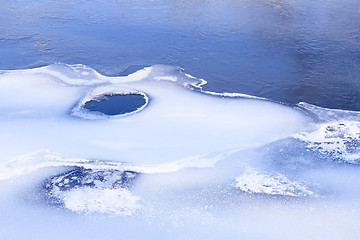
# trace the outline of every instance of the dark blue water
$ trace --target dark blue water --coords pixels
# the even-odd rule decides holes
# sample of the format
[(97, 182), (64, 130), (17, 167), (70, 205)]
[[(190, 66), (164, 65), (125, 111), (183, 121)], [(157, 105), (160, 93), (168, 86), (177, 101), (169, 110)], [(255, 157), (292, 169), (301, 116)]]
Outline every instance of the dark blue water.
[(0, 69), (10, 69), (27, 68), (61, 62), (70, 64), (79, 63), (85, 64), (107, 75), (119, 75), (131, 66), (149, 66), (155, 64), (163, 64), (181, 66), (189, 73), (207, 80), (206, 90), (218, 91), (239, 92), (264, 97), (283, 102), (293, 104), (303, 101), (325, 107), (356, 110), (360, 110), (360, 0), (186, 0), (138, 0), (126, 1), (118, 0), (68, 1), (32, 0), (0, 1)]
[(133, 112), (142, 107), (146, 102), (144, 96), (139, 94), (127, 94), (125, 95), (105, 95), (101, 98), (88, 101), (84, 104), (84, 108), (95, 112), (99, 112), (108, 115), (119, 115)]

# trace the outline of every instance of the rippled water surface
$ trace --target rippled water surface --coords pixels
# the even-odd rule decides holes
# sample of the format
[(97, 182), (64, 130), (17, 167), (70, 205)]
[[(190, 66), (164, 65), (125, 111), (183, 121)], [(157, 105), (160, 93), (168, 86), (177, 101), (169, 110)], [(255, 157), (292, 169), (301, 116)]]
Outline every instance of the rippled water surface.
[(239, 92), (269, 98), (274, 100), (292, 104), (302, 101), (325, 107), (356, 110), (360, 110), (359, 76), (360, 72), (360, 2), (356, 0), (213, 0), (158, 0), (146, 1), (142, 0), (126, 1), (113, 0), (105, 1), (98, 0), (90, 1), (0, 1), (0, 69), (11, 69), (26, 68), (60, 62), (69, 64), (80, 63), (85, 64), (107, 75), (118, 75), (130, 66), (162, 64), (182, 66), (188, 73), (208, 80), (207, 89), (218, 91)]

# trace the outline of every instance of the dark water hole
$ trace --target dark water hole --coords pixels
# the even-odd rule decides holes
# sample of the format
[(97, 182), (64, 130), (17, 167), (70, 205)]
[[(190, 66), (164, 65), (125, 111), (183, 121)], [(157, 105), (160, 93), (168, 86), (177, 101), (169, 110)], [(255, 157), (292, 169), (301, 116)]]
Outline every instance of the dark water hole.
[(84, 108), (95, 112), (99, 112), (108, 115), (119, 115), (133, 112), (144, 105), (146, 101), (143, 95), (139, 94), (106, 94), (101, 97), (96, 99), (94, 99), (89, 101), (84, 104)]

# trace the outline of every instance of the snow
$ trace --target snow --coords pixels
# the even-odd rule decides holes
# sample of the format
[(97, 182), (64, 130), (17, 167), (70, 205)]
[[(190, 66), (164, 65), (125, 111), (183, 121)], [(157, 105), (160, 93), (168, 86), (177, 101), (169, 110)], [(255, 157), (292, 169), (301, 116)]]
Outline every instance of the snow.
[[(145, 68), (127, 76), (107, 77), (84, 65), (71, 65), (58, 64), (35, 69), (2, 71), (0, 75), (0, 143), (1, 147), (0, 166), (0, 238), (8, 239), (47, 239), (116, 237), (120, 236), (139, 239), (164, 238), (178, 239), (191, 238), (209, 238), (246, 239), (263, 238), (276, 239), (283, 238), (302, 239), (314, 236), (316, 240), (324, 237), (349, 239), (359, 232), (357, 224), (360, 218), (359, 191), (358, 147), (359, 127), (358, 113), (320, 108), (303, 103), (295, 108), (255, 97), (236, 93), (214, 93), (201, 90), (206, 81), (187, 74), (179, 67), (160, 65)], [(110, 117), (102, 114), (84, 111), (83, 106), (85, 102), (105, 94), (132, 94), (142, 94), (146, 100), (146, 104), (130, 114)], [(126, 182), (123, 174), (132, 172), (137, 180)], [(77, 177), (68, 174), (79, 168)], [(327, 160), (318, 157), (326, 155)], [(287, 167), (291, 163), (291, 172)], [(302, 232), (295, 236), (293, 232)]]
[(281, 174), (277, 174), (273, 176), (267, 173), (260, 173), (252, 169), (248, 169), (245, 173), (236, 178), (236, 182), (235, 187), (245, 192), (250, 193), (277, 195), (290, 196), (294, 197), (315, 195), (312, 191), (308, 190), (304, 184), (289, 180), (287, 177)]

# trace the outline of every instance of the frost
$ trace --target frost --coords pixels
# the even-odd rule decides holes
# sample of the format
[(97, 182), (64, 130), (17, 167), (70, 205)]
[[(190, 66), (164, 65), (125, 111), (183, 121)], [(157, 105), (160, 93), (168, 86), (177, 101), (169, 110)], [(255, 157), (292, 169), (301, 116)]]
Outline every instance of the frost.
[(131, 194), (128, 190), (124, 189), (107, 189), (109, 188), (101, 189), (88, 187), (84, 187), (80, 188), (73, 189), (62, 194), (62, 199), (64, 202), (66, 208), (72, 211), (80, 213), (95, 213), (93, 212), (108, 214), (122, 215), (126, 216), (131, 215), (142, 207), (139, 203), (140, 198)]
[(252, 169), (250, 169), (240, 176), (236, 178), (236, 182), (235, 187), (245, 192), (249, 193), (253, 193), (275, 195), (280, 195), (296, 197), (311, 196), (315, 195), (312, 191), (308, 190), (304, 184), (290, 180), (285, 176), (281, 174), (276, 174), (260, 173)]
[(304, 132), (294, 135), (294, 137), (307, 143), (307, 147), (313, 151), (317, 151), (330, 157), (336, 160), (339, 160), (347, 163), (356, 164), (360, 164), (360, 122), (354, 121), (348, 121), (344, 120), (342, 121), (329, 123), (319, 124), (317, 127), (317, 129), (311, 132)]

